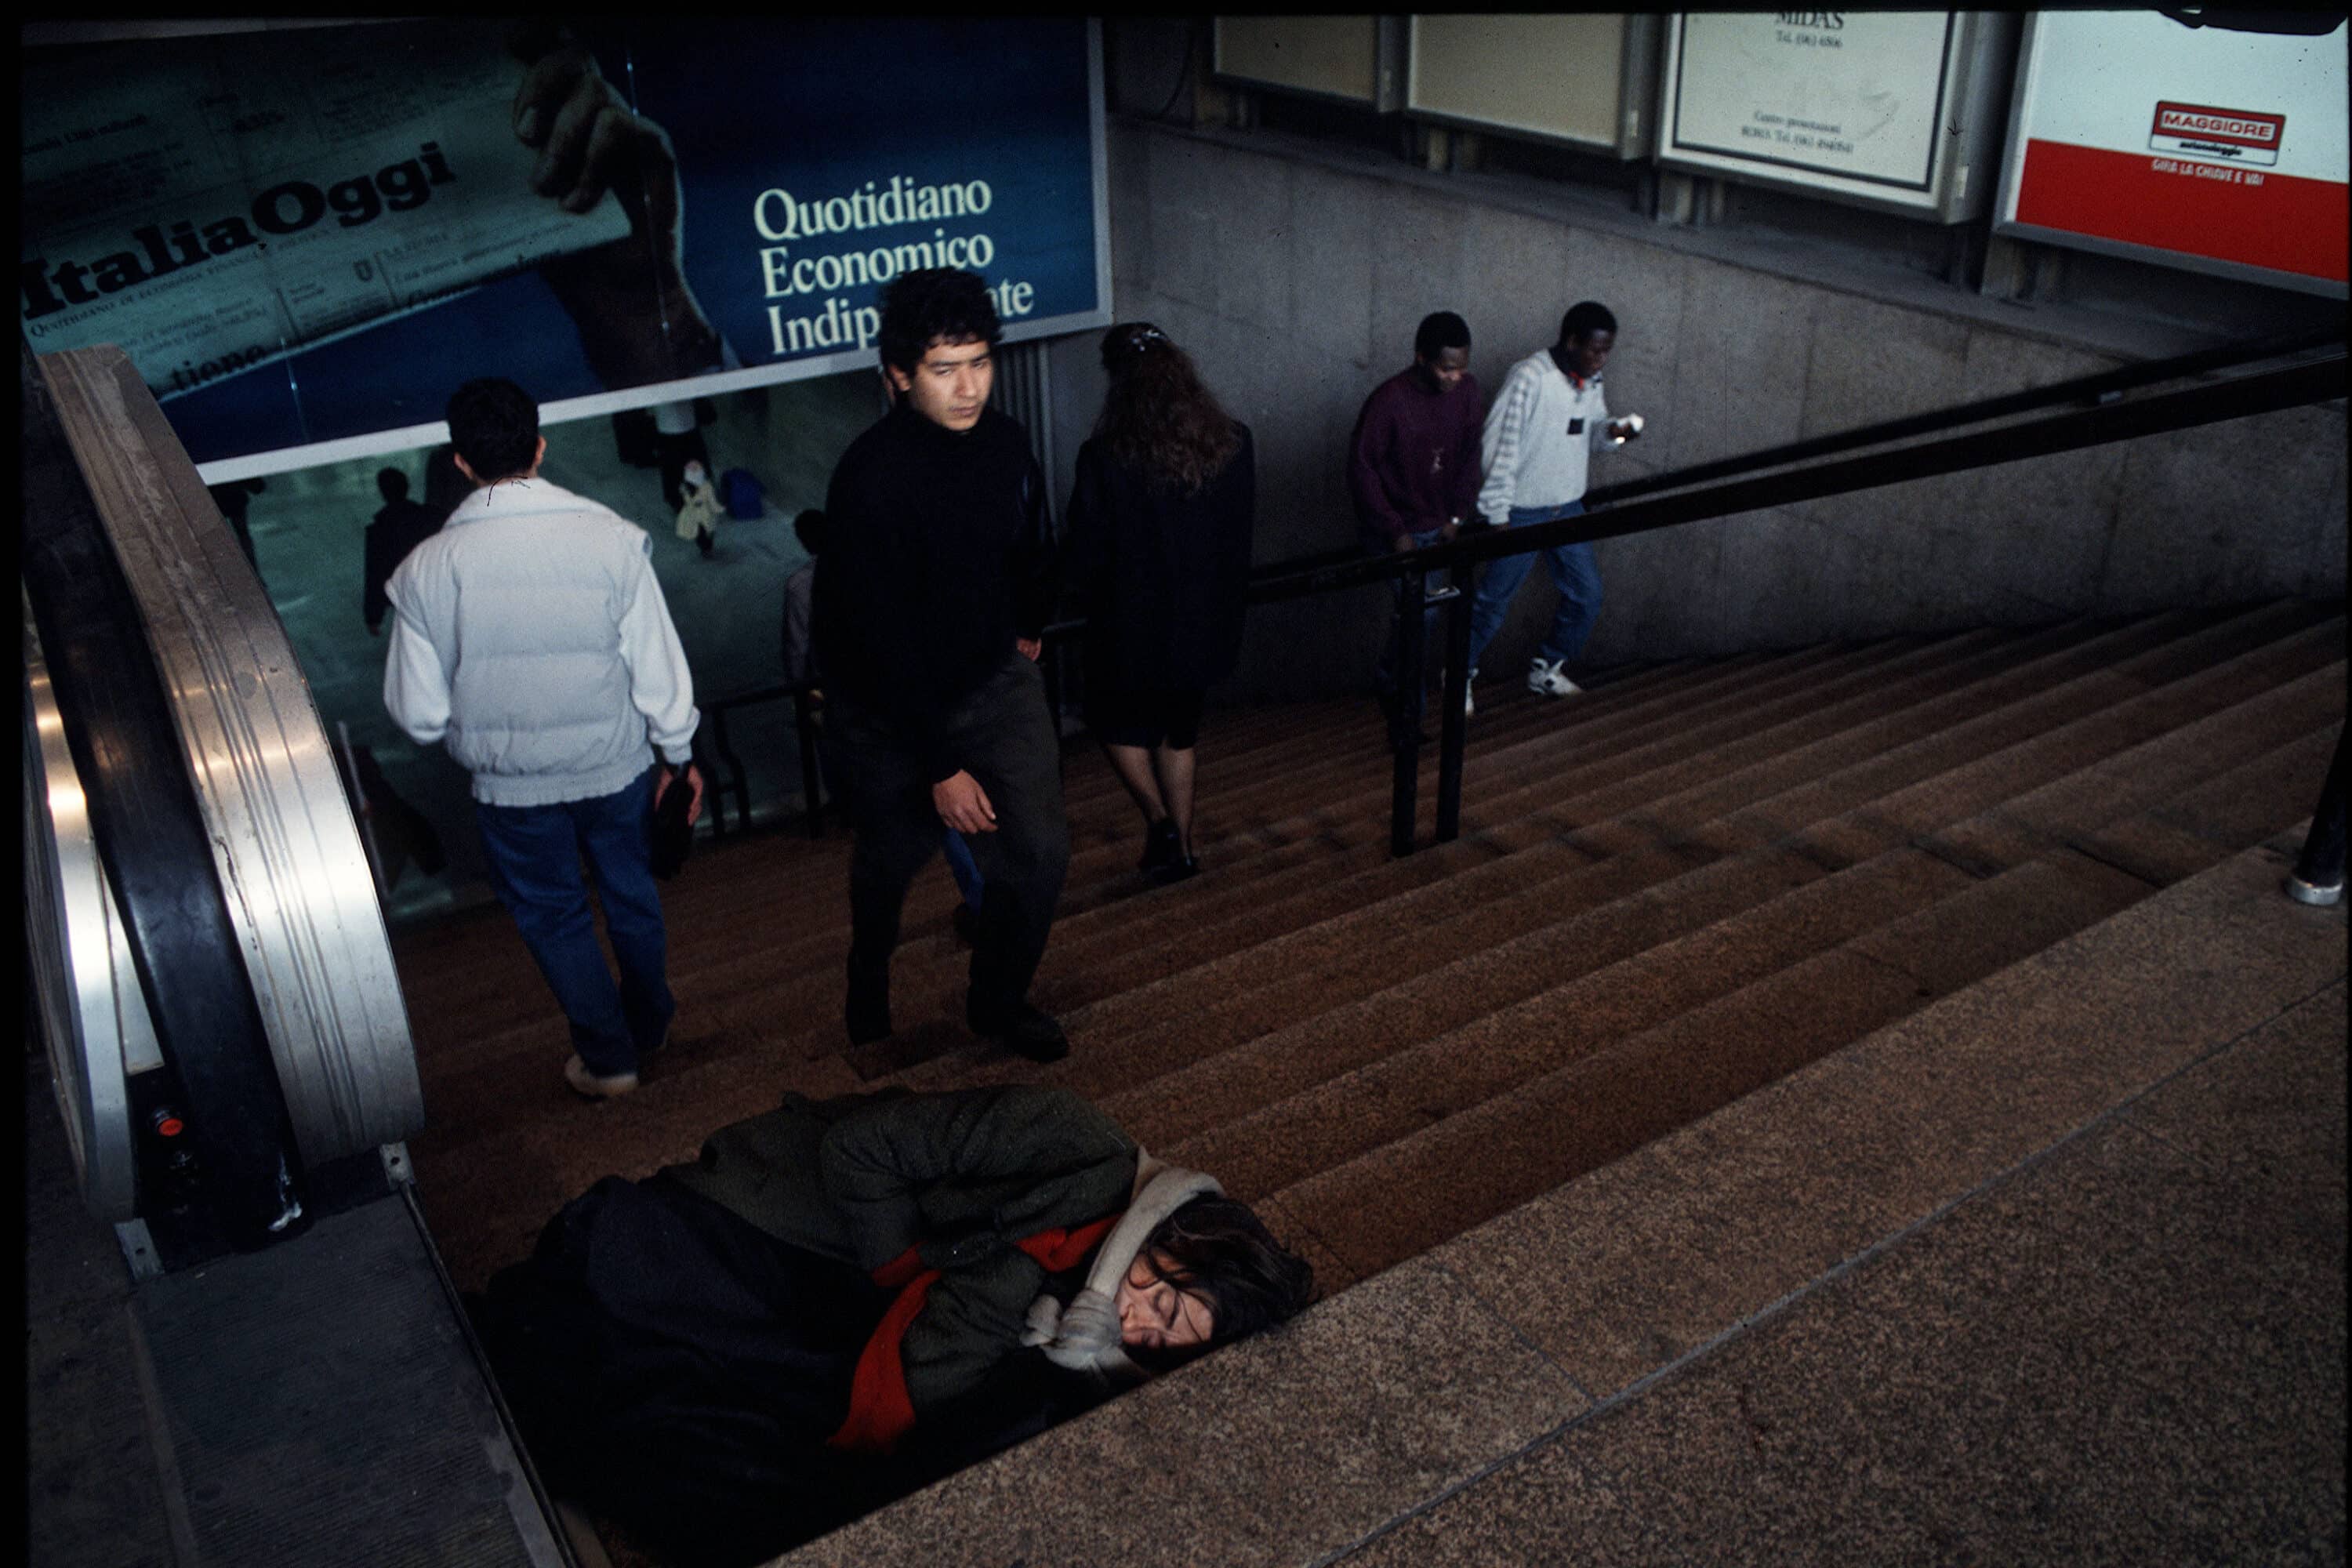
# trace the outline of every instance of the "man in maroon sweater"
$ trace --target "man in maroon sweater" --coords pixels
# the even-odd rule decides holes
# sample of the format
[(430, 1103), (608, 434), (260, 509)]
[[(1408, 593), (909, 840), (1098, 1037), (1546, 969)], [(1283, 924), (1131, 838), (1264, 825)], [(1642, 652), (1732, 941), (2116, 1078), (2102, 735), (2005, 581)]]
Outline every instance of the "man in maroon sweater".
[[(1480, 442), (1484, 401), (1468, 368), (1471, 336), (1465, 320), (1452, 311), (1425, 316), (1416, 332), (1413, 364), (1383, 382), (1364, 402), (1350, 446), (1349, 482), (1364, 543), (1376, 553), (1402, 552), (1454, 538), (1465, 521), (1474, 517), (1481, 478)], [(1374, 679), (1376, 692), (1394, 724), (1402, 715), (1402, 683), (1396, 668), (1402, 634), (1401, 612)], [(1434, 610), (1424, 622), (1424, 648), (1434, 635)]]

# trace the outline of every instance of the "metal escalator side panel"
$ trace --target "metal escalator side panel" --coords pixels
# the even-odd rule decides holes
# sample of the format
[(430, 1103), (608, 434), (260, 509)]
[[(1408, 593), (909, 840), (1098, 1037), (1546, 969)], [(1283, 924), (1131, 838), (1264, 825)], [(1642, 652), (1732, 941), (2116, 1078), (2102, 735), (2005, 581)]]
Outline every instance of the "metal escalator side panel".
[[(41, 356), (61, 419), (139, 606), (208, 832), (213, 856), (304, 1163), (311, 1165), (408, 1138), (423, 1127), (422, 1095), (405, 1009), (365, 852), (314, 701), (281, 623), (158, 406), (124, 356), (110, 348)], [(110, 436), (129, 427), (139, 440)]]
[(50, 383), (27, 347), (20, 353), (22, 560), (26, 598), (106, 882), (125, 918), (128, 952), (177, 1094), (200, 1187), (163, 1200), (175, 1215), (176, 1247), (184, 1257), (265, 1244), (301, 1218), (299, 1152), (218, 879), (205, 823), (180, 752), (175, 725), (138, 609), (75, 451), (58, 416)]
[(118, 1223), (133, 1216), (137, 1173), (129, 1117), (124, 1019), (130, 1005), (146, 1021), (135, 973), (118, 973), (114, 924), (119, 919), (105, 882), (83, 789), (71, 757), (28, 602), (24, 621), (25, 892), (28, 958), (50, 1073), (84, 1202), (96, 1217)]

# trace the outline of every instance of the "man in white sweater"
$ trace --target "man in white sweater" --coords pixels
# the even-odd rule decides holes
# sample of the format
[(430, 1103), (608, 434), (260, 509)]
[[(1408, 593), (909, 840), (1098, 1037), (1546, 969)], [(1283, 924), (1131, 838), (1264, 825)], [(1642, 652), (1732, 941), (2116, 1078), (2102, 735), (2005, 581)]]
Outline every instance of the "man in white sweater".
[[(418, 744), (440, 743), (471, 773), (478, 828), (496, 888), (568, 1018), (575, 1051), (563, 1070), (574, 1091), (599, 1100), (634, 1089), (642, 1059), (663, 1044), (676, 1006), (665, 978), (666, 931), (649, 861), (652, 801), (677, 769), (690, 792), (689, 822), (698, 814), (703, 784), (689, 747), (698, 721), (688, 665), (652, 567), (647, 534), (604, 506), (538, 477), (546, 448), (534, 401), (511, 381), (485, 378), (460, 386), (446, 408), (457, 467), (475, 486), (436, 534), (406, 557), (386, 586), (395, 616), (383, 691), (388, 712)], [(581, 865), (586, 856), (622, 978), (616, 989), (599, 946)]]
[[(1514, 364), (1486, 416), (1481, 435), (1485, 479), (1476, 500), (1482, 519), (1496, 526), (1530, 526), (1580, 514), (1588, 483), (1588, 455), (1639, 435), (1639, 418), (1611, 419), (1601, 384), (1601, 371), (1613, 350), (1617, 325), (1612, 313), (1597, 302), (1584, 300), (1565, 313), (1558, 343)], [(1473, 605), (1468, 662), (1474, 681), (1481, 655), (1507, 616), (1511, 601), (1540, 553), (1560, 595), (1554, 623), (1529, 668), (1528, 686), (1542, 696), (1563, 697), (1580, 690), (1565, 671), (1579, 655), (1597, 616), (1602, 590), (1590, 543), (1576, 543), (1494, 559), (1486, 566)]]

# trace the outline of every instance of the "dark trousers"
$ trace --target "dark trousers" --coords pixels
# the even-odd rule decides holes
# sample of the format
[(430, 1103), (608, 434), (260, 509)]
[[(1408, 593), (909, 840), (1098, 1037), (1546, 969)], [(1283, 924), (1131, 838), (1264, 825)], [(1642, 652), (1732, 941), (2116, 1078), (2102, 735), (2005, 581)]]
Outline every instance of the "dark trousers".
[[(656, 769), (650, 766), (631, 784), (607, 796), (538, 806), (503, 806), (476, 802), (476, 819), (496, 892), (514, 917), (527, 946), (568, 1018), (574, 1047), (590, 1071), (604, 1077), (633, 1072), (663, 1043), (676, 1008), (665, 974), (666, 931), (656, 882), (650, 869), (650, 823)], [(582, 866), (585, 855), (622, 978), (617, 989), (600, 949)]]
[[(1003, 664), (948, 715), (950, 744), (987, 795), (996, 816), (996, 830), (964, 836), (984, 886), (971, 968), (969, 1006), (976, 1019), (997, 1017), (1024, 998), (1043, 952), (1067, 867), (1068, 836), (1061, 787), (1057, 738), (1036, 663), (1010, 650)], [(879, 714), (840, 689), (828, 691), (828, 740), (842, 772), (855, 837), (849, 877), (853, 930), (849, 966), (853, 987), (883, 991), (898, 936), (903, 899), (914, 877), (941, 847), (942, 824), (931, 799), (930, 781), (913, 747)]]
[[(1384, 697), (1395, 696), (1402, 689), (1398, 668), (1403, 635), (1404, 578), (1391, 581), (1394, 603), (1389, 638), (1373, 678), (1374, 690)], [(1441, 646), (1443, 605), (1430, 605), (1424, 613), (1423, 647), (1424, 658)], [(1444, 540), (1442, 528), (1412, 532), (1411, 536), (1416, 548), (1426, 548)], [(1450, 571), (1430, 573), (1426, 587), (1433, 592), (1445, 585), (1450, 579)], [(1379, 556), (1393, 553), (1393, 546), (1384, 544), (1372, 552)]]

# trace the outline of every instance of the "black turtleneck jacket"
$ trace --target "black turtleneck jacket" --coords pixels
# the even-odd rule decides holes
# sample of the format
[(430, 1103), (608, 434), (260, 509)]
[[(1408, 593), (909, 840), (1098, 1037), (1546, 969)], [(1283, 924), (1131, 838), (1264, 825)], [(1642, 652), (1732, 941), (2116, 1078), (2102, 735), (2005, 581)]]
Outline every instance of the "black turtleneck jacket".
[(963, 768), (945, 735), (946, 714), (1000, 668), (1017, 638), (1040, 636), (1056, 592), (1043, 475), (1019, 423), (990, 407), (971, 431), (950, 432), (902, 403), (854, 441), (836, 466), (827, 495), (825, 540), (814, 586), (816, 646), (825, 679), (881, 716), (918, 754), (934, 783)]

